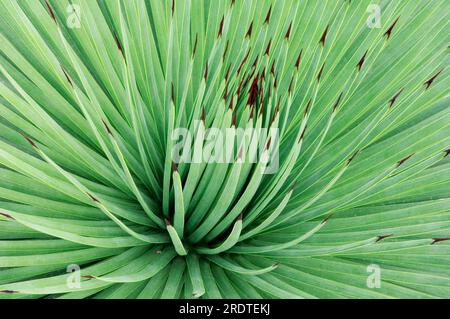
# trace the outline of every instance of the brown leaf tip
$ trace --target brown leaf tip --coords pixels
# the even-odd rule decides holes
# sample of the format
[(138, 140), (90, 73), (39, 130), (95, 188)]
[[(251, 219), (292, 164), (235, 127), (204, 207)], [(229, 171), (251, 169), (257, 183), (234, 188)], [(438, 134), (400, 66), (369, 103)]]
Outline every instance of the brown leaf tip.
[(123, 48), (119, 39), (116, 33), (115, 32), (113, 33), (116, 44), (117, 47), (123, 57), (124, 59), (125, 57), (124, 53)]
[(361, 70), (363, 65), (365, 62), (366, 57), (368, 53), (368, 50), (366, 50), (366, 51), (360, 60), (357, 65), (358, 71), (360, 71)]
[(442, 72), (445, 68), (445, 67), (443, 68), (434, 75), (428, 80), (423, 84), (426, 86), (426, 90), (427, 89), (431, 86), (434, 81)]
[(444, 158), (450, 155), (450, 148), (445, 150), (444, 151)]
[(64, 76), (65, 74), (66, 79), (69, 83), (71, 86), (72, 88), (73, 86), (73, 84), (68, 74), (64, 68), (64, 67), (61, 66), (61, 68), (63, 72)]
[(376, 242), (378, 242), (386, 238), (393, 236), (393, 234), (389, 234), (387, 235), (383, 235), (377, 236)]
[(81, 276), (81, 278), (90, 279), (92, 279), (97, 278), (95, 276), (91, 275), (85, 275)]
[(327, 25), (322, 35), (320, 41), (320, 45), (321, 43), (322, 47), (324, 47), (327, 35), (329, 29), (329, 25)]
[(291, 21), (287, 30), (286, 35), (285, 33), (285, 38), (289, 40), (291, 32), (292, 25), (292, 21)]
[(16, 294), (20, 292), (13, 290), (0, 290), (0, 294)]
[(317, 79), (318, 83), (320, 81), (324, 70), (325, 63), (323, 63), (321, 68), (318, 74)]
[(433, 245), (440, 242), (445, 241), (446, 241), (450, 240), (450, 236), (449, 238), (432, 238), (432, 242), (431, 244)]
[(0, 212), (0, 216), (1, 215), (9, 219), (14, 220), (14, 218), (10, 215), (9, 214)]
[(348, 165), (351, 163), (360, 151), (361, 150), (358, 150), (348, 159), (347, 164)]
[(45, 3), (48, 10), (51, 16), (55, 23), (57, 23), (56, 16), (51, 6), (48, 1), (49, 0), (45, 0)]
[(393, 29), (397, 23), (399, 19), (399, 17), (397, 17), (393, 23), (384, 34), (384, 37), (385, 35), (388, 41), (390, 37), (393, 30)]
[(299, 68), (302, 56), (302, 49), (301, 49), (297, 58), (295, 65), (296, 69), (299, 70)]
[(221, 20), (220, 22), (218, 34), (218, 38), (220, 38), (222, 36), (224, 23), (224, 15), (223, 15)]
[(403, 92), (404, 88), (402, 88), (399, 92), (394, 95), (389, 101), (389, 108), (393, 108), (392, 107), (402, 92)]
[(38, 149), (37, 145), (24, 133), (20, 131), (19, 132), (31, 146), (37, 149)]
[(166, 225), (167, 226), (171, 226), (171, 225), (170, 221), (166, 218), (165, 217), (164, 221)]
[(243, 213), (241, 213), (238, 218), (238, 220), (243, 220)]
[(95, 202), (100, 203), (100, 201), (98, 199), (88, 192), (86, 192), (86, 194), (89, 198), (90, 197), (91, 200)]
[(192, 56), (194, 57), (196, 53), (198, 42), (198, 34), (196, 34), (193, 47), (193, 51)]
[(333, 112), (337, 110), (335, 109), (337, 109), (342, 97), (344, 92), (341, 92), (339, 96), (338, 97), (338, 98), (333, 107)]
[(272, 6), (271, 4), (265, 19), (264, 24), (268, 24), (270, 21), (271, 14), (272, 10)]
[(112, 135), (112, 132), (109, 126), (104, 119), (101, 119), (102, 122), (104, 126), (108, 133), (108, 134)]
[(397, 167), (401, 166), (403, 164), (415, 154), (416, 153), (413, 153), (411, 154), (397, 162)]
[(251, 37), (252, 33), (253, 25), (253, 21), (252, 21), (249, 26), (248, 30), (245, 36), (247, 39), (247, 37)]
[(178, 168), (175, 162), (172, 162), (172, 168), (173, 172), (178, 172)]
[(321, 224), (326, 224), (324, 223), (328, 222), (328, 220), (335, 214), (331, 214), (329, 215), (323, 220), (322, 220)]

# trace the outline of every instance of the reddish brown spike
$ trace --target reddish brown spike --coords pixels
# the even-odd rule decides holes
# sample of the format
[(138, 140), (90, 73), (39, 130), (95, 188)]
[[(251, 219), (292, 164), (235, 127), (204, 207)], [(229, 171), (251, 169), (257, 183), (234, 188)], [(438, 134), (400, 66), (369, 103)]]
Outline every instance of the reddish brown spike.
[(172, 171), (174, 172), (178, 172), (178, 168), (175, 162), (172, 161)]
[(274, 76), (274, 82), (273, 86), (275, 90), (277, 87), (277, 83), (278, 85), (277, 80), (277, 76)]
[(206, 63), (204, 75), (205, 82), (207, 80), (208, 72), (208, 70), (209, 66), (207, 61)]
[(16, 294), (20, 292), (13, 290), (0, 290), (0, 294)]
[(328, 215), (324, 220), (322, 220), (321, 224), (323, 224), (327, 222), (334, 214), (332, 214)]
[(202, 111), (201, 119), (204, 124), (205, 123), (206, 115), (205, 109), (203, 106)]
[(233, 113), (232, 126), (236, 126), (237, 122), (237, 113), (235, 112)]
[(48, 1), (49, 0), (45, 0), (45, 3), (48, 10), (50, 14), (52, 19), (53, 19), (55, 23), (57, 23), (56, 16), (51, 6)]
[(101, 119), (102, 122), (104, 126), (108, 133), (108, 134), (113, 135), (111, 130), (109, 126), (104, 119)]
[(270, 54), (270, 50), (272, 41), (272, 39), (270, 39), (265, 51), (265, 55), (269, 55)]
[(336, 110), (340, 102), (343, 95), (343, 92), (341, 92), (338, 98), (333, 107), (333, 112)]
[(445, 150), (444, 151), (445, 155), (444, 153), (444, 158), (450, 155), (450, 148)]
[(432, 238), (432, 242), (431, 244), (433, 245), (439, 242), (446, 241), (450, 240), (450, 238)]
[(415, 154), (416, 153), (413, 153), (408, 156), (404, 158), (397, 162), (397, 167), (401, 166), (403, 164)]
[(1, 215), (9, 219), (14, 220), (14, 218), (10, 215), (9, 214), (0, 212), (0, 216)]
[(294, 76), (292, 76), (291, 79), (288, 90), (289, 95), (293, 94), (292, 93), (293, 85)]
[(243, 220), (243, 213), (241, 213), (238, 218), (238, 220)]
[(317, 77), (317, 81), (319, 82), (322, 76), (324, 69), (325, 63), (323, 63), (321, 68), (319, 72)]
[(247, 105), (254, 105), (256, 102), (258, 91), (259, 91), (258, 86), (258, 75), (256, 75), (256, 76), (253, 80), (250, 87), (248, 100), (247, 101)]
[(95, 276), (91, 275), (82, 275), (81, 278), (90, 279), (92, 279), (97, 278)]
[(245, 36), (246, 38), (248, 37), (250, 38), (252, 34), (253, 25), (253, 21), (252, 21)]
[(265, 149), (266, 150), (268, 150), (270, 147), (272, 141), (272, 137), (270, 136), (266, 144)]
[(389, 108), (393, 108), (392, 107), (396, 101), (397, 99), (403, 91), (405, 89), (403, 88), (390, 99), (392, 100), (389, 100)]
[(196, 53), (198, 42), (198, 34), (196, 34), (194, 43), (192, 56), (194, 57)]
[(259, 55), (258, 57), (257, 55), (252, 65), (252, 68), (255, 68), (257, 65), (259, 59)]
[(275, 59), (272, 63), (271, 67), (270, 72), (274, 77), (275, 75), (275, 64), (274, 66), (275, 62)]
[(61, 68), (63, 72), (64, 76), (65, 74), (66, 79), (72, 88), (73, 88), (73, 84), (65, 69), (63, 69), (65, 68), (61, 66)]
[(434, 81), (442, 72), (445, 68), (445, 67), (443, 68), (434, 75), (428, 80), (423, 84), (426, 86), (426, 90), (427, 89), (431, 86)]
[(171, 8), (172, 18), (174, 16), (175, 6), (175, 0), (172, 0), (172, 4)]
[(363, 56), (360, 60), (357, 65), (358, 71), (360, 71), (365, 61), (366, 55), (367, 57), (368, 50), (366, 50)]
[(310, 98), (305, 109), (304, 115), (306, 116), (308, 114), (310, 106), (311, 106), (312, 101)]
[(347, 164), (348, 165), (351, 163), (360, 151), (361, 150), (358, 150), (348, 159)]
[[(237, 159), (238, 161), (242, 159), (243, 153), (243, 148), (241, 147), (239, 151)], [(241, 216), (240, 219), (242, 219)], [(242, 214), (241, 215), (242, 217)]]
[(114, 31), (113, 35), (114, 33), (114, 38), (118, 49), (119, 49), (120, 52), (124, 59), (125, 57), (124, 52), (122, 46), (118, 37), (116, 33)]
[(250, 47), (241, 63), (237, 71), (238, 76), (239, 75), (244, 65), (248, 58), (250, 53), (251, 47)]
[(393, 23), (384, 34), (384, 37), (385, 35), (388, 41), (390, 37), (393, 30), (393, 29), (397, 23), (399, 19), (400, 16), (398, 16)]
[(271, 4), (265, 19), (264, 24), (268, 24), (270, 21), (271, 14), (272, 10), (272, 6)]
[(299, 141), (303, 140), (304, 137), (306, 132), (307, 126), (307, 124), (306, 124), (299, 138), (298, 142), (301, 142)]
[(320, 42), (320, 43), (323, 47), (325, 44), (326, 39), (329, 27), (329, 25), (327, 25), (321, 37)]
[(222, 56), (222, 60), (225, 60), (228, 50), (229, 46), (229, 40), (227, 40), (225, 47), (224, 52)]
[(219, 27), (218, 38), (222, 36), (223, 29), (224, 23), (224, 15), (223, 15), (221, 20), (220, 23)]
[(86, 192), (86, 194), (89, 198), (90, 197), (91, 200), (95, 202), (100, 203), (100, 201), (98, 199), (88, 192)]
[(292, 25), (292, 20), (289, 25), (288, 29), (285, 35), (285, 38), (288, 39), (290, 38), (290, 36)]
[(299, 70), (300, 62), (301, 64), (302, 53), (302, 49), (301, 49), (297, 58), (295, 65), (296, 69)]
[(38, 149), (37, 145), (27, 136), (23, 132), (19, 131), (19, 132), (31, 146), (37, 149)]
[(164, 221), (166, 225), (167, 226), (171, 226), (171, 225), (170, 221), (166, 218), (165, 217)]
[(386, 235), (381, 235), (377, 236), (376, 242), (378, 242), (386, 238), (393, 236), (393, 234), (390, 234)]
[(173, 104), (175, 104), (175, 100), (174, 85), (172, 81), (171, 84), (171, 100)]

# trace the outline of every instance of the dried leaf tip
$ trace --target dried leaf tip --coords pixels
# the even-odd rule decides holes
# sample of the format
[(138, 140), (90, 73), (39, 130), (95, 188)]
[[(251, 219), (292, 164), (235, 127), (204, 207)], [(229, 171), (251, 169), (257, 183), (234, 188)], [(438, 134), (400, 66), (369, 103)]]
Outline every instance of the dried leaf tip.
[(317, 77), (317, 81), (320, 82), (324, 69), (325, 63), (323, 63), (321, 68), (319, 72)]
[(0, 290), (0, 294), (16, 294), (20, 292), (13, 290)]
[(64, 67), (61, 64), (61, 68), (63, 73), (66, 78), (66, 79), (72, 88), (73, 88), (73, 84)]
[(125, 57), (124, 53), (123, 48), (118, 37), (116, 33), (115, 32), (113, 33), (116, 44), (117, 47), (124, 59), (125, 59)]
[(207, 80), (208, 72), (209, 65), (207, 61), (206, 63), (204, 75), (204, 79), (205, 81)]
[(202, 109), (201, 121), (202, 119), (203, 124), (205, 124), (206, 114), (204, 106)]
[(444, 151), (444, 158), (450, 155), (450, 148), (445, 150)]
[(173, 172), (178, 172), (178, 168), (175, 162), (172, 162), (172, 168)]
[(329, 25), (327, 25), (323, 33), (319, 42), (322, 46), (323, 47), (324, 47), (327, 35), (329, 29)]
[(347, 164), (348, 165), (351, 163), (360, 151), (361, 150), (358, 150), (348, 159)]
[(104, 126), (108, 133), (108, 134), (112, 135), (112, 132), (109, 126), (104, 119), (101, 119), (102, 122)]
[(360, 71), (361, 70), (363, 65), (365, 62), (366, 57), (368, 53), (368, 50), (366, 50), (364, 54), (360, 60), (357, 65), (358, 71)]
[(97, 203), (101, 203), (100, 202), (98, 199), (88, 192), (86, 192), (86, 195), (93, 201)]
[(299, 70), (299, 68), (302, 56), (302, 52), (303, 50), (301, 49), (297, 58), (295, 65), (296, 69)]
[(306, 124), (299, 138), (298, 143), (303, 140), (306, 132), (307, 126), (307, 124)]
[(432, 242), (431, 245), (433, 245), (440, 242), (445, 241), (446, 241), (450, 240), (450, 238), (432, 238)]
[(192, 57), (194, 57), (196, 53), (198, 42), (198, 34), (196, 34), (194, 42), (193, 49)]
[(248, 37), (250, 38), (252, 34), (253, 24), (253, 20), (250, 24), (250, 25), (247, 32), (245, 36), (246, 38)]
[(328, 220), (335, 214), (331, 214), (329, 215), (324, 219), (322, 220), (321, 224), (326, 224), (324, 223), (328, 222)]
[(270, 39), (267, 46), (265, 51), (265, 55), (269, 55), (270, 54), (270, 50), (272, 42), (272, 39)]
[(170, 222), (166, 217), (164, 220), (164, 221), (167, 227), (168, 226), (172, 226)]
[(48, 1), (49, 0), (45, 0), (45, 3), (48, 10), (50, 14), (52, 19), (53, 19), (55, 23), (57, 23), (56, 16), (54, 11)]
[(402, 92), (403, 92), (404, 88), (403, 88), (390, 99), (392, 100), (389, 100), (389, 109), (392, 108), (392, 107)]
[(26, 134), (21, 131), (19, 131), (19, 132), (31, 146), (37, 149), (38, 149), (37, 145), (27, 136), (26, 135)]
[(243, 213), (241, 213), (238, 218), (238, 220), (241, 220), (242, 222), (243, 218)]
[(393, 234), (390, 234), (386, 235), (380, 235), (376, 237), (376, 239), (377, 237), (376, 242), (378, 242), (386, 238), (393, 236)]
[(426, 86), (426, 90), (427, 89), (432, 85), (434, 81), (442, 72), (445, 68), (445, 67), (443, 68), (434, 75), (428, 80), (423, 84)]
[(81, 278), (90, 279), (92, 279), (97, 278), (95, 276), (91, 275), (82, 275)]
[(221, 20), (220, 23), (219, 27), (218, 36), (216, 37), (220, 38), (222, 36), (224, 23), (224, 15), (223, 15)]
[(384, 34), (385, 37), (386, 35), (386, 39), (389, 40), (392, 32), (399, 19), (400, 16), (398, 16), (392, 24)]
[(272, 10), (272, 6), (271, 4), (265, 19), (264, 24), (268, 24), (270, 21), (271, 14)]
[(270, 136), (266, 144), (265, 149), (266, 150), (268, 150), (270, 147), (272, 141), (272, 137)]
[(292, 25), (292, 21), (291, 21), (288, 28), (286, 33), (285, 36), (286, 39), (289, 40), (291, 32)]
[(338, 97), (338, 98), (333, 107), (333, 112), (335, 112), (338, 107), (344, 92), (341, 92), (339, 96)]
[(172, 81), (171, 84), (171, 100), (173, 104), (175, 104), (175, 100), (174, 85)]
[(1, 215), (9, 219), (14, 220), (14, 218), (10, 215), (9, 214), (0, 212), (0, 216)]
[(416, 153), (413, 153), (411, 154), (397, 162), (397, 167), (401, 166), (403, 164), (415, 154)]
[(171, 13), (173, 18), (174, 15), (175, 5), (175, 0), (172, 0)]

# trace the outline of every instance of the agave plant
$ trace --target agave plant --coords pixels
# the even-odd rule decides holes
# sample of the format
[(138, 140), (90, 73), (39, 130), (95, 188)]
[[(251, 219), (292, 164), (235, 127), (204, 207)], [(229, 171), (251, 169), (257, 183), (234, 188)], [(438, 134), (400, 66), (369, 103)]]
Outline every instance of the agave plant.
[[(0, 163), (0, 298), (434, 298), (450, 296), (450, 163), (449, 158), (450, 126), (448, 54), (448, 0), (420, 1), (175, 0), (37, 0), (31, 1), (1, 0)], [(249, 128), (261, 133), (260, 138), (236, 136), (231, 142), (231, 162), (175, 161), (173, 134), (179, 128), (185, 128), (194, 138), (183, 140), (181, 149), (200, 155), (208, 143), (220, 141), (206, 129)], [(264, 145), (255, 162), (242, 156), (258, 143)], [(279, 163), (269, 171), (263, 163), (263, 156)], [(276, 128), (276, 139), (266, 130)]]

